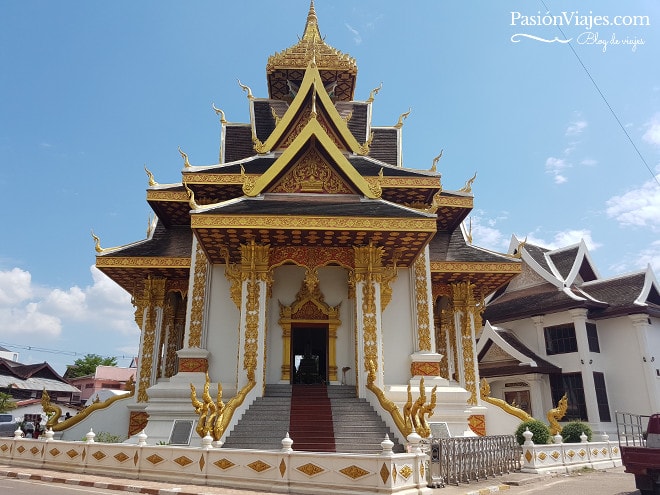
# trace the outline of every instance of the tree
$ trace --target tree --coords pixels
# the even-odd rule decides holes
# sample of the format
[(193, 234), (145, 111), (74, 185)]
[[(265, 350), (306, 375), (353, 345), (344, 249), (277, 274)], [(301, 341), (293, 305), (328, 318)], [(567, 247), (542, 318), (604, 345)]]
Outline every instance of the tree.
[(117, 361), (115, 357), (105, 357), (95, 354), (86, 354), (84, 357), (77, 359), (67, 372), (67, 376), (70, 378), (74, 378), (94, 374), (98, 366), (117, 366)]
[(5, 413), (10, 411), (18, 407), (14, 401), (12, 396), (4, 392), (0, 392), (0, 413)]

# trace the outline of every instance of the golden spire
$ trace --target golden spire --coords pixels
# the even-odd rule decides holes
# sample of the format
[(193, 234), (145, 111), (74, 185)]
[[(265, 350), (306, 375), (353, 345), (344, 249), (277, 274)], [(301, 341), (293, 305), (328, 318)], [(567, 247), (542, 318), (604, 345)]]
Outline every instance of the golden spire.
[(309, 42), (323, 41), (321, 37), (320, 32), (318, 25), (318, 21), (315, 10), (314, 5), (314, 1), (312, 0), (310, 2), (310, 6), (303, 35), (302, 40)]
[(303, 34), (296, 44), (269, 57), (266, 66), (266, 71), (268, 79), (269, 95), (271, 99), (285, 99), (290, 96), (289, 83), (300, 84), (300, 71), (305, 71), (312, 61), (319, 71), (328, 76), (324, 81), (330, 84), (336, 81), (339, 83), (335, 89), (335, 98), (341, 101), (351, 101), (353, 97), (357, 72), (357, 65), (354, 58), (326, 44), (320, 32), (313, 0), (311, 0)]

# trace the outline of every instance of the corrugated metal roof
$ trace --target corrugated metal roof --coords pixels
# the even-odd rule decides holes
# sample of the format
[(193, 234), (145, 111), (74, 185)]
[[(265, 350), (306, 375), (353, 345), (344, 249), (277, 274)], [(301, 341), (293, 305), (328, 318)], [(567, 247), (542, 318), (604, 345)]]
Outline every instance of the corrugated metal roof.
[(66, 383), (52, 379), (33, 377), (22, 380), (16, 377), (8, 375), (0, 375), (0, 388), (12, 388), (26, 390), (49, 391), (53, 391), (75, 393), (80, 393), (80, 389)]

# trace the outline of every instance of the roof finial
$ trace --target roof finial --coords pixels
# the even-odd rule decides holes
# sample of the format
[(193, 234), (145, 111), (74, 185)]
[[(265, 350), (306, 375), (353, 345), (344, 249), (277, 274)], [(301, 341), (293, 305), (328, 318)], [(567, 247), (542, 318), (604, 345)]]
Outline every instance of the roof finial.
[(318, 21), (315, 10), (314, 5), (314, 1), (312, 0), (310, 2), (310, 6), (304, 31), (302, 38), (303, 40), (310, 41), (321, 40), (320, 31), (318, 25)]

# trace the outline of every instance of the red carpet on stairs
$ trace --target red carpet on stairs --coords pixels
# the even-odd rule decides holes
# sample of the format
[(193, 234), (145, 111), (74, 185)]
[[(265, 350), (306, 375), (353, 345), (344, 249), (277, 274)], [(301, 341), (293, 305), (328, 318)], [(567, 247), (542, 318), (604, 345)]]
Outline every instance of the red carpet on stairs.
[(331, 405), (325, 385), (293, 385), (292, 389), (289, 434), (294, 443), (292, 447), (295, 450), (313, 452), (335, 452), (335, 444)]

